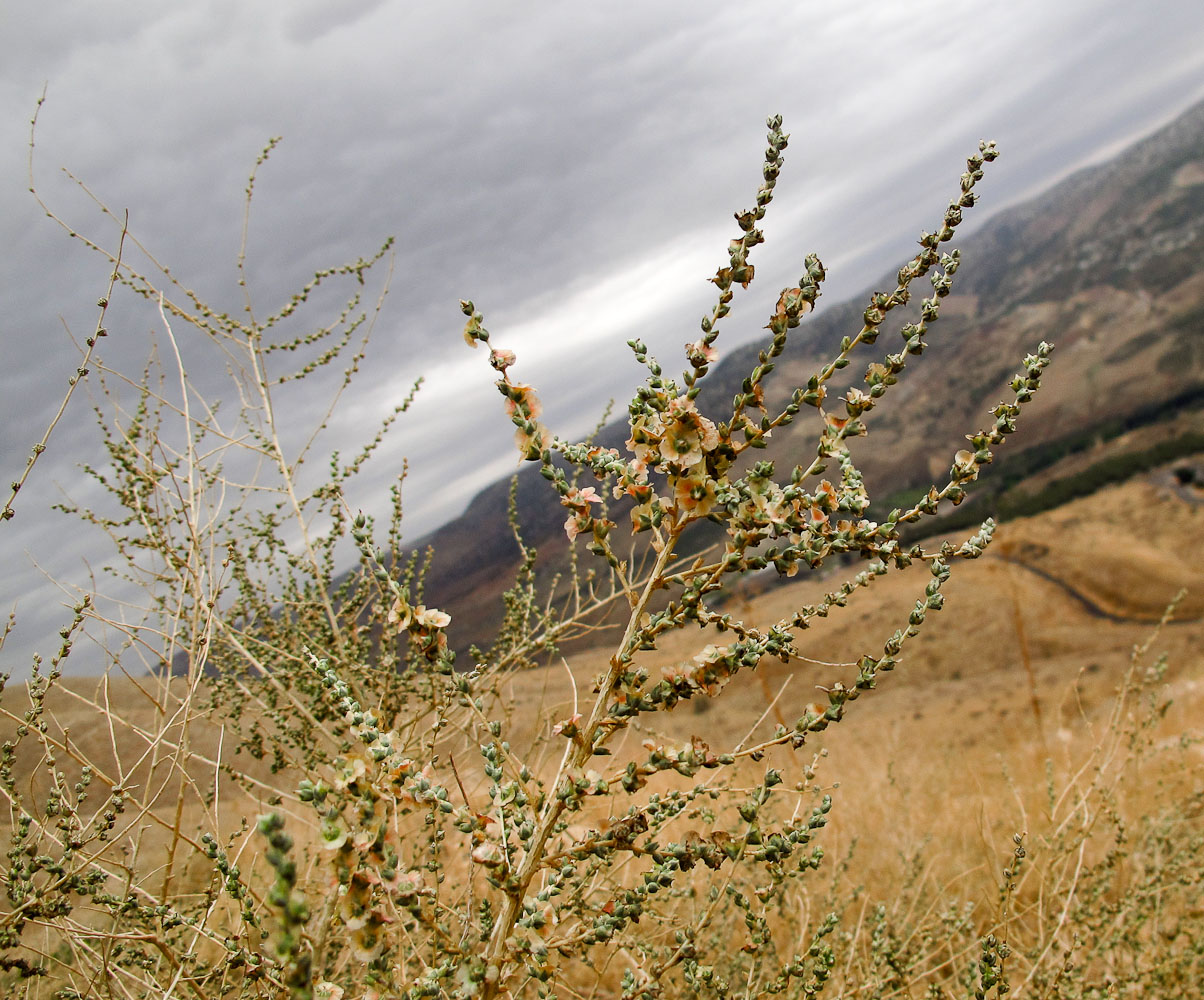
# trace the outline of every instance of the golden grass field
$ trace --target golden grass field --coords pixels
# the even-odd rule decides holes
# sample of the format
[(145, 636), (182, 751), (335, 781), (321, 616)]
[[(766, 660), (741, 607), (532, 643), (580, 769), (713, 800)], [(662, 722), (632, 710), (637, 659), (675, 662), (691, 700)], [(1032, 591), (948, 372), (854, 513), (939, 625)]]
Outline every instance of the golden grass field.
[[(834, 864), (856, 842), (855, 880), (867, 887), (863, 907), (906, 877), (923, 877), (967, 900), (996, 900), (1000, 871), (1012, 849), (1012, 834), (1040, 827), (1047, 802), (1046, 773), (1065, 783), (1108, 739), (1116, 697), (1135, 646), (1148, 641), (1163, 610), (1181, 588), (1188, 590), (1171, 621), (1154, 637), (1148, 661), (1165, 652), (1170, 667), (1161, 686), (1174, 700), (1155, 738), (1170, 745), (1180, 733), (1204, 730), (1204, 505), (1165, 487), (1156, 475), (1111, 488), (1037, 517), (1004, 524), (981, 560), (954, 563), (944, 608), (905, 649), (899, 669), (880, 677), (879, 688), (849, 706), (848, 717), (795, 754), (774, 749), (765, 763), (745, 762), (750, 783), (771, 763), (810, 795), (816, 786), (835, 791), (831, 823), (818, 839)], [(173, 829), (195, 843), (204, 831), (228, 832), (271, 807), (312, 825), (311, 814), (289, 797), (270, 803), (271, 784), (292, 787), (260, 762), (230, 755), (233, 737), (203, 720), (190, 726), (185, 746), (179, 737), (186, 683), (175, 679), (170, 697), (145, 678), (65, 679), (49, 700), (50, 735), (69, 774), (82, 759), (134, 787), (151, 808), (118, 828), (135, 856), (158, 859), (150, 882), (200, 887), (209, 876), (196, 859), (186, 864)], [(645, 739), (677, 745), (697, 735), (718, 752), (768, 734), (779, 721), (790, 727), (809, 702), (825, 702), (819, 686), (850, 677), (850, 663), (861, 653), (879, 653), (883, 640), (902, 624), (928, 578), (924, 565), (879, 580), (805, 635), (804, 653), (815, 662), (771, 663), (737, 677), (716, 701), (698, 699), (626, 732), (611, 758), (619, 763)], [(575, 683), (583, 698), (610, 653), (603, 645), (546, 668), (513, 675), (504, 684), (515, 727), (509, 737), (519, 751), (572, 711)], [(1129, 781), (1127, 806), (1140, 812), (1147, 793), (1200, 794), (1204, 787), (1204, 749), (1196, 742), (1159, 764), (1157, 756)], [(841, 582), (838, 569), (831, 577), (789, 583), (747, 600), (732, 598), (727, 609), (754, 624), (768, 624)], [(651, 669), (688, 659), (713, 637), (684, 632), (669, 635), (645, 662)], [(475, 750), (453, 735), (446, 749), (458, 753), (468, 796), (483, 795)], [(215, 760), (232, 761), (263, 787), (258, 795), (219, 778)], [(39, 783), (34, 741), (26, 740), (18, 759), (19, 788)], [(2, 695), (8, 730), (28, 703), (15, 685)], [(171, 760), (183, 761), (193, 789), (182, 792)], [(252, 867), (255, 838), (242, 838), (243, 867)], [(211, 807), (202, 801), (214, 787), (220, 791)]]
[[(1165, 651), (1170, 663), (1165, 683), (1174, 703), (1165, 720), (1165, 732), (1204, 729), (1204, 508), (1144, 479), (1111, 488), (1044, 514), (1002, 525), (982, 559), (954, 564), (943, 612), (932, 616), (895, 671), (880, 678), (879, 688), (851, 706), (846, 720), (824, 732), (817, 783), (841, 785), (824, 842), (837, 855), (857, 836), (860, 850), (891, 860), (932, 836), (949, 876), (986, 864), (993, 882), (1015, 832), (1025, 829), (1024, 811), (1043, 799), (1047, 756), (1070, 766), (1100, 739), (1135, 645), (1146, 642), (1167, 605), (1185, 587), (1186, 595), (1151, 647), (1150, 659)], [(657, 720), (665, 737), (679, 743), (697, 734), (716, 748), (747, 740), (758, 721), (763, 734), (779, 720), (790, 726), (809, 702), (827, 703), (817, 688), (843, 676), (839, 666), (764, 662), (755, 674), (741, 675), (701, 714), (689, 704)], [(862, 652), (879, 653), (882, 641), (902, 624), (929, 576), (924, 565), (877, 581), (816, 627), (803, 645), (805, 654), (830, 664), (853, 660)], [(802, 580), (768, 591), (739, 608), (746, 621), (765, 625), (816, 599), (843, 579), (838, 570), (827, 580)], [(573, 697), (564, 667), (514, 678), (516, 704), (559, 703), (562, 715)], [(689, 659), (705, 640), (689, 632), (671, 634), (652, 658), (657, 663)], [(607, 652), (576, 656), (572, 673), (583, 683), (601, 670)], [(1194, 773), (1179, 776), (1198, 790), (1204, 786), (1204, 746), (1191, 750)], [(775, 764), (796, 775), (813, 754), (808, 743), (794, 762), (782, 751)]]

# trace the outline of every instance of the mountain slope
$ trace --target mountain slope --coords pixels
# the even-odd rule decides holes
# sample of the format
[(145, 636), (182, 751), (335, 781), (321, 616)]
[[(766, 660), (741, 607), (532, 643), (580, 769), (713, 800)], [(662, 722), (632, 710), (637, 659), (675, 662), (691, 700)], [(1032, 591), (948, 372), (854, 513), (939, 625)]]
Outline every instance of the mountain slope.
[[(987, 408), (1010, 395), (1006, 387), (1022, 357), (1044, 339), (1058, 347), (1040, 392), (1000, 457), (1049, 445), (1115, 421), (1154, 422), (1177, 414), (1161, 411), (1161, 401), (1176, 399), (1198, 406), (1204, 386), (1204, 108), (1204, 102), (1106, 164), (1078, 172), (1036, 199), (999, 214), (974, 235), (955, 242), (963, 261), (921, 358), (914, 358), (879, 410), (868, 414), (869, 438), (854, 442), (853, 453), (872, 497), (921, 487), (943, 479), (964, 435), (988, 423)], [(418, 542), (436, 548), (426, 596), (457, 619), (459, 644), (485, 641), (501, 616), (500, 596), (518, 560), (518, 548), (505, 528), (509, 482), (501, 481), (480, 492), (462, 516)], [(859, 331), (867, 295), (823, 310), (799, 327), (773, 375), (768, 395), (778, 403), (834, 353), (841, 338)], [(564, 511), (532, 466), (518, 476), (518, 508), (524, 537), (553, 566), (565, 554)], [(699, 400), (700, 408), (719, 420), (756, 359), (758, 344), (735, 350), (710, 372)], [(844, 385), (829, 387), (828, 408), (838, 413), (845, 386), (858, 384), (867, 364), (902, 348), (895, 331), (916, 318), (927, 285), (914, 289), (914, 305), (892, 312), (877, 346), (855, 354)], [(776, 434), (765, 453), (785, 469), (812, 456), (819, 414), (809, 413)], [(606, 427), (599, 443), (619, 447), (628, 434), (623, 422)], [(874, 287), (887, 292), (895, 287), (893, 273)]]

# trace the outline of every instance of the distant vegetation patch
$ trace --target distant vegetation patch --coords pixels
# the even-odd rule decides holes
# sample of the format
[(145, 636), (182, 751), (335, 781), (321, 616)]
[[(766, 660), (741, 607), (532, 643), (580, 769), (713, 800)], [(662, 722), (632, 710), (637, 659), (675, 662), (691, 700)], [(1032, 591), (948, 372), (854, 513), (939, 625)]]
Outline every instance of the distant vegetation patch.
[(1015, 488), (995, 497), (979, 497), (943, 518), (939, 525), (926, 527), (944, 532), (979, 524), (987, 515), (1003, 521), (1030, 516), (1049, 510), (1182, 457), (1204, 451), (1204, 434), (1191, 432), (1171, 438), (1152, 447), (1133, 450), (1103, 458), (1081, 473), (1056, 480), (1033, 494)]

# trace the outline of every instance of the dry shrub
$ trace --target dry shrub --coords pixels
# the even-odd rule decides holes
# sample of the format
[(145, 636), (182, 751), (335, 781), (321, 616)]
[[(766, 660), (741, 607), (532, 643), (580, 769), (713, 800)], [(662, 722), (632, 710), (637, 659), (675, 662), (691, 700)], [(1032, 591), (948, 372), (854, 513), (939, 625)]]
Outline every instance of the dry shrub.
[[(674, 380), (637, 340), (630, 346), (649, 376), (629, 406), (627, 451), (559, 440), (542, 424), (535, 390), (510, 376), (516, 357), (493, 343), (474, 304), (464, 301), (466, 341), (485, 346), (523, 456), (537, 465), (566, 510), (565, 532), (599, 562), (588, 571), (574, 557), (550, 595), (536, 588), (536, 556), (526, 546), (496, 642), (459, 666), (448, 644), (449, 616), (423, 602), (424, 558), (401, 547), (399, 488), (385, 526), (351, 510), (347, 497), (406, 399), (350, 462), (335, 454), (319, 482), (300, 473), (365, 353), (376, 307), (360, 303), (377, 256), (323, 271), (272, 314), (214, 310), (147, 254), (141, 267), (112, 252), (112, 285), (155, 309), (166, 349), (133, 381), (89, 355), (108, 461), (90, 470), (109, 506), (72, 509), (111, 535), (124, 574), (146, 597), (136, 610), (84, 594), (50, 664), (36, 664), (26, 704), (8, 696), (0, 784), (10, 810), (0, 960), (11, 996), (199, 997), (656, 996), (977, 995), (1091, 996), (1137, 990), (1185, 992), (1199, 982), (1199, 788), (1189, 779), (1140, 816), (1129, 810), (1128, 788), (1165, 751), (1155, 668), (1138, 658), (1111, 717), (1070, 769), (1051, 766), (1043, 805), (1017, 780), (1018, 832), (1000, 872), (942, 872), (905, 784), (878, 791), (878, 822), (909, 826), (899, 867), (870, 879), (856, 848), (825, 862), (823, 842), (834, 802), (818, 740), (893, 671), (943, 600), (953, 561), (979, 557), (995, 529), (928, 547), (901, 543), (900, 529), (961, 500), (1036, 389), (1052, 348), (1040, 345), (948, 472), (917, 504), (876, 524), (850, 446), (930, 335), (960, 265), (957, 251), (944, 252), (995, 148), (981, 143), (941, 221), (889, 290), (871, 295), (862, 324), (779, 410), (767, 408), (764, 383), (825, 281), (824, 265), (812, 254), (797, 285), (782, 290), (767, 324), (771, 337), (728, 409), (704, 414), (697, 403), (737, 288), (747, 288), (788, 139), (772, 118), (760, 187), (712, 281), (719, 295)], [(826, 662), (805, 654), (801, 636), (860, 592), (911, 567), (922, 576), (897, 626)], [(860, 556), (863, 569), (815, 599), (757, 626), (722, 606), (725, 583), (769, 566), (786, 576)], [(823, 697), (792, 720), (774, 699), (741, 737), (720, 744), (722, 707), (760, 665), (824, 672)], [(128, 682), (119, 705), (106, 681), (92, 694), (61, 677), (62, 662), (82, 634), (93, 636)], [(784, 474), (755, 456), (773, 430), (810, 413), (816, 421), (816, 455)], [(277, 401), (335, 362), (347, 366), (334, 398), (304, 434)], [(206, 347), (223, 358), (237, 405), (229, 413), (194, 395), (183, 358)], [(900, 326), (903, 348), (869, 363), (859, 381), (840, 382), (853, 355), (871, 347), (922, 278), (933, 288)], [(595, 634), (604, 614), (622, 622), (590, 678), (559, 657), (566, 642)], [(351, 288), (332, 323), (307, 328), (298, 317), (341, 282)], [(513, 694), (542, 669), (547, 711)], [(723, 541), (701, 552), (690, 547), (704, 521), (723, 528)], [(682, 634), (696, 640), (687, 654), (664, 656)], [(71, 711), (91, 714), (86, 742)], [(358, 571), (338, 576), (349, 550)]]

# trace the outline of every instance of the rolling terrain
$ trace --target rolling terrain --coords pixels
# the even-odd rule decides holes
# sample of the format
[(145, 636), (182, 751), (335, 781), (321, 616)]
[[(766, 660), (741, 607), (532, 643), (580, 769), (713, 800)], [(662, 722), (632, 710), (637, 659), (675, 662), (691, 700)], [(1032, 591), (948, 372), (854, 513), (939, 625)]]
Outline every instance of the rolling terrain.
[[(818, 778), (826, 786), (841, 785), (833, 837), (860, 836), (874, 850), (891, 856), (890, 844), (865, 831), (864, 817), (903, 795), (914, 836), (950, 837), (950, 866), (974, 864), (986, 844), (993, 850), (1011, 834), (975, 841), (981, 816), (1003, 824), (1012, 814), (999, 801), (1003, 769), (1029, 795), (1039, 789), (1044, 759), (1070, 759), (1099, 738), (1134, 646), (1149, 640), (1160, 616), (1182, 588), (1188, 592), (1157, 637), (1150, 656), (1165, 654), (1170, 667), (1160, 689), (1172, 699), (1166, 731), (1198, 730), (1204, 715), (1204, 535), (1204, 502), (1175, 489), (1163, 468), (1044, 513), (1003, 525), (983, 558), (954, 564), (944, 611), (932, 618), (877, 689), (851, 707), (847, 718), (797, 754), (780, 751), (777, 764), (793, 774), (820, 749), (827, 755)], [(748, 742), (780, 722), (789, 725), (837, 679), (849, 681), (861, 652), (876, 653), (922, 592), (927, 573), (914, 569), (888, 574), (804, 636), (805, 659), (785, 665), (769, 661), (737, 677), (715, 702), (702, 698), (634, 726), (614, 749), (618, 761), (646, 738), (680, 743), (698, 735), (716, 748)], [(152, 752), (150, 734), (176, 732), (184, 701), (201, 704), (178, 677), (166, 691), (146, 678), (63, 678), (50, 696), (51, 737), (71, 749), (70, 756), (108, 770)], [(233, 755), (234, 734), (203, 718), (192, 726), (187, 747), (178, 749), (198, 786), (219, 791), (212, 809), (188, 808), (197, 835), (213, 824), (229, 826), (269, 808), (281, 781), (264, 761)], [(611, 652), (602, 642), (547, 667), (514, 674), (503, 680), (516, 746), (543, 740), (553, 722), (572, 712), (571, 678), (584, 694)], [(728, 610), (750, 623), (765, 625), (816, 599), (843, 580), (838, 569), (831, 574), (730, 598)], [(694, 629), (669, 634), (643, 661), (652, 672), (689, 659), (708, 641), (723, 641)], [(1176, 776), (1204, 792), (1204, 755), (1198, 742), (1186, 745), (1186, 769)], [(151, 791), (161, 830), (168, 827), (177, 802), (175, 781)], [(9, 687), (0, 701), (10, 725), (29, 705), (23, 688)], [(14, 765), (23, 783), (37, 781), (33, 741), (26, 740)], [(247, 774), (260, 790), (237, 788), (215, 765), (220, 760)], [(156, 823), (143, 823), (143, 835), (155, 837)]]
[[(1057, 345), (1053, 363), (1019, 427), (971, 493), (973, 517), (1026, 512), (1033, 506), (1000, 500), (1005, 489), (1033, 492), (1034, 484), (1076, 476), (1109, 458), (1117, 468), (1101, 467), (1100, 482), (1126, 478), (1124, 454), (1160, 446), (1157, 462), (1204, 448), (1204, 108), (1204, 103), (1110, 162), (1076, 174), (1029, 203), (1001, 212), (975, 233), (952, 241), (961, 250), (962, 266), (920, 358), (913, 359), (880, 408), (868, 416), (869, 436), (852, 445), (876, 512), (884, 513), (945, 474), (965, 435), (988, 422), (987, 408), (1009, 395), (1007, 384), (1025, 356), (1043, 339)], [(506, 525), (508, 481), (483, 489), (463, 515), (414, 544), (435, 549), (426, 595), (463, 625), (455, 639), (461, 649), (487, 639), (500, 616), (500, 598), (518, 561), (518, 550)], [(769, 404), (779, 403), (835, 352), (841, 337), (858, 332), (867, 295), (803, 320), (768, 383)], [(540, 551), (547, 576), (564, 560), (563, 509), (532, 467), (518, 474), (518, 509), (524, 540)], [(699, 409), (719, 420), (756, 359), (757, 344), (723, 356), (704, 382)], [(786, 469), (813, 454), (819, 419), (810, 409), (792, 426), (776, 430), (764, 457)], [(847, 371), (856, 385), (867, 364), (900, 347), (896, 330), (916, 318), (923, 287), (903, 316), (893, 312), (876, 347), (862, 350)], [(622, 447), (626, 425), (617, 421), (601, 431), (599, 444)], [(841, 387), (829, 389), (828, 407), (840, 409)], [(895, 287), (892, 274), (875, 287), (886, 292)], [(1074, 492), (1065, 490), (1044, 503), (1051, 507)], [(751, 308), (737, 296), (734, 308)]]

